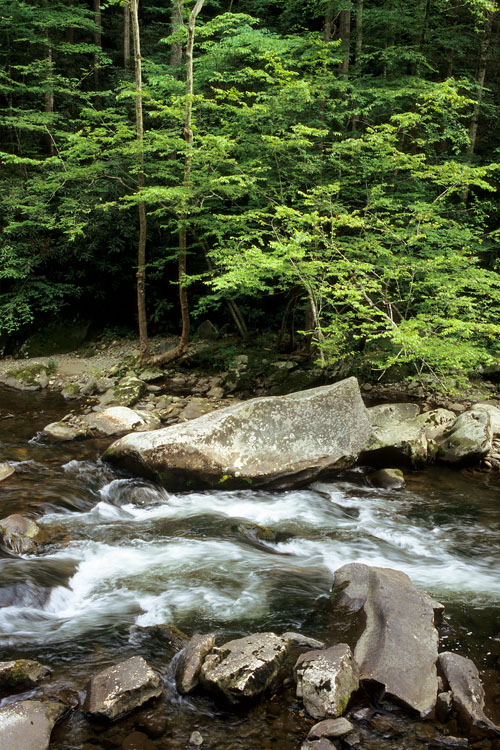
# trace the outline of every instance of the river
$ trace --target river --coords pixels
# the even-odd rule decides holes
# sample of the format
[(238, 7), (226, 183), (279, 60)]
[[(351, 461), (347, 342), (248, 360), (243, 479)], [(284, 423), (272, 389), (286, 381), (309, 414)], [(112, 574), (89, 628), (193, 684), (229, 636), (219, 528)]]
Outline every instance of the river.
[[(17, 474), (0, 484), (1, 517), (14, 513), (32, 514), (57, 539), (38, 555), (13, 556), (2, 550), (0, 562), (0, 630), (1, 658), (35, 658), (52, 668), (52, 691), (82, 690), (89, 676), (107, 665), (141, 653), (163, 674), (167, 690), (161, 708), (168, 721), (167, 733), (152, 743), (157, 748), (184, 748), (191, 731), (197, 727), (207, 739), (204, 748), (296, 748), (306, 732), (292, 693), (244, 714), (227, 713), (204, 697), (181, 699), (173, 686), (170, 662), (175, 652), (175, 631), (161, 626), (173, 626), (187, 633), (215, 631), (219, 642), (260, 630), (300, 631), (312, 636), (322, 636), (321, 606), (331, 591), (333, 570), (354, 560), (405, 571), (415, 584), (447, 605), (441, 646), (471, 656), (487, 676), (497, 668), (500, 651), (500, 509), (498, 476), (436, 468), (407, 475), (407, 489), (394, 492), (370, 488), (363, 467), (335, 480), (288, 492), (241, 491), (173, 494), (146, 480), (126, 477), (99, 460), (107, 440), (45, 445), (37, 436), (42, 427), (68, 411), (68, 405), (56, 394), (24, 394), (5, 389), (0, 390), (0, 460), (13, 462)], [(120, 746), (121, 738), (138, 726), (132, 717), (113, 729), (91, 726), (77, 710), (55, 730), (51, 749), (58, 750)]]

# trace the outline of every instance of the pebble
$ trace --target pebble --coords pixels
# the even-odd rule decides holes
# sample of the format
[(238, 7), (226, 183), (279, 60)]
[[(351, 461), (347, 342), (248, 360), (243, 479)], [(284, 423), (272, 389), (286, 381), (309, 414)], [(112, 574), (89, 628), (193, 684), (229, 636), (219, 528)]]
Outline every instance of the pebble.
[(203, 743), (204, 742), (204, 738), (203, 737), (199, 731), (193, 731), (189, 739), (189, 744), (196, 747), (200, 747)]

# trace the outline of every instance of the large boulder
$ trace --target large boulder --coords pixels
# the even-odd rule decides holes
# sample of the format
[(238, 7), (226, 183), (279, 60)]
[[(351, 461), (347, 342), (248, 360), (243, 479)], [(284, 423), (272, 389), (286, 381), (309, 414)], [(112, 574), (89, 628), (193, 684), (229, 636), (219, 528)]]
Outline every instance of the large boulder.
[(163, 690), (163, 684), (161, 678), (148, 664), (142, 657), (137, 656), (105, 669), (90, 679), (87, 687), (83, 710), (95, 716), (115, 720), (132, 710), (139, 707), (152, 698), (160, 696)]
[(0, 694), (4, 695), (8, 695), (26, 690), (34, 687), (46, 677), (51, 672), (47, 667), (35, 661), (24, 659), (19, 659), (14, 661), (0, 662)]
[(453, 652), (444, 652), (439, 655), (439, 667), (452, 694), (452, 704), (457, 712), (458, 718), (464, 730), (473, 738), (490, 737), (500, 737), (500, 727), (494, 724), (484, 713), (485, 699), (485, 694), (476, 665), (469, 659)]
[(48, 384), (48, 376), (47, 367), (42, 364), (33, 364), (19, 368), (15, 368), (0, 376), (0, 383), (7, 385), (21, 391), (35, 391), (45, 388)]
[(345, 468), (353, 464), (369, 438), (371, 429), (356, 379), (350, 378), (339, 383), (285, 396), (257, 398), (225, 408), (186, 423), (139, 435), (128, 435), (114, 443), (105, 454), (105, 458), (141, 474), (152, 475), (165, 485), (173, 487), (192, 486), (270, 486), (276, 488), (286, 488), (311, 480), (324, 473)]
[(13, 553), (18, 554), (30, 553), (36, 550), (39, 545), (47, 541), (47, 534), (34, 520), (17, 514), (13, 514), (0, 520), (0, 535), (3, 546)]
[(206, 657), (201, 668), (201, 683), (208, 689), (223, 694), (230, 703), (236, 704), (245, 699), (253, 698), (267, 689), (276, 678), (289, 649), (290, 642), (270, 632), (253, 634), (249, 636), (231, 641), (218, 648), (214, 648)]
[(472, 463), (487, 455), (492, 450), (493, 432), (489, 412), (483, 409), (477, 409), (464, 412), (458, 416), (455, 422), (445, 434), (438, 451), (438, 458), (443, 461), (454, 464), (465, 463)]
[(352, 616), (359, 612), (358, 622), (363, 627), (355, 645), (354, 656), (359, 666), (361, 683), (377, 685), (389, 695), (425, 716), (433, 710), (436, 702), (438, 686), (437, 674), (438, 634), (434, 624), (435, 611), (443, 608), (429, 596), (415, 588), (406, 574), (396, 570), (368, 566), (363, 564), (354, 563), (343, 566), (335, 572), (333, 593), (335, 606), (338, 612), (348, 612)]
[(373, 435), (365, 449), (364, 453), (367, 460), (393, 460), (420, 466), (435, 457), (436, 445), (448, 426), (456, 420), (456, 415), (452, 412), (445, 409), (438, 409), (420, 414), (418, 405), (411, 403), (398, 403), (394, 404), (383, 404), (367, 409), (373, 431)]
[(476, 403), (471, 407), (471, 411), (478, 411), (482, 410), (488, 413), (490, 417), (491, 428), (493, 435), (500, 435), (500, 409), (491, 404), (485, 403)]
[(306, 710), (313, 718), (322, 719), (329, 717), (334, 718), (340, 717), (346, 709), (352, 693), (358, 689), (359, 683), (359, 669), (348, 644), (341, 643), (324, 650), (315, 650), (304, 653), (298, 658), (294, 670), (297, 686), (297, 697), (302, 698)]
[(5, 750), (48, 750), (52, 731), (55, 724), (68, 709), (65, 705), (56, 701), (43, 702), (35, 700), (26, 700), (17, 702), (0, 708), (0, 747)]

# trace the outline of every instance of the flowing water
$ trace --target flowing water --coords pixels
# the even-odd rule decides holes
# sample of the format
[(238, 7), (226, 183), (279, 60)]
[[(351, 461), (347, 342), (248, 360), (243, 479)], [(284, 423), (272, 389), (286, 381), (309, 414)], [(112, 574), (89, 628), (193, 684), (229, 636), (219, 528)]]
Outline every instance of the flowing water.
[[(353, 560), (404, 570), (416, 585), (443, 601), (448, 609), (442, 635), (444, 646), (473, 657), (481, 670), (495, 670), (500, 652), (500, 510), (498, 477), (436, 468), (409, 475), (406, 491), (392, 492), (370, 488), (363, 468), (336, 481), (316, 483), (307, 488), (285, 492), (244, 491), (173, 494), (146, 480), (124, 476), (98, 459), (107, 442), (93, 441), (46, 445), (36, 437), (43, 425), (67, 412), (67, 405), (58, 396), (23, 394), (0, 389), (0, 459), (13, 462), (17, 473), (0, 485), (1, 514), (26, 513), (35, 516), (55, 541), (36, 555), (14, 556), (3, 550), (0, 561), (0, 658), (34, 657), (51, 667), (53, 688), (82, 690), (89, 675), (112, 663), (140, 653), (162, 672), (167, 688), (162, 707), (171, 727), (155, 747), (182, 748), (196, 725), (207, 738), (204, 747), (244, 749), (254, 747), (296, 748), (306, 732), (292, 694), (273, 705), (272, 700), (244, 715), (223, 712), (206, 698), (180, 699), (172, 685), (170, 661), (174, 653), (175, 632), (162, 626), (174, 626), (187, 633), (216, 631), (219, 641), (261, 630), (300, 631), (313, 636), (323, 634), (322, 604), (328, 600), (334, 570)], [(121, 734), (89, 725), (78, 711), (55, 730), (53, 747), (59, 750), (86, 747), (120, 747), (122, 734), (135, 728), (131, 718)]]

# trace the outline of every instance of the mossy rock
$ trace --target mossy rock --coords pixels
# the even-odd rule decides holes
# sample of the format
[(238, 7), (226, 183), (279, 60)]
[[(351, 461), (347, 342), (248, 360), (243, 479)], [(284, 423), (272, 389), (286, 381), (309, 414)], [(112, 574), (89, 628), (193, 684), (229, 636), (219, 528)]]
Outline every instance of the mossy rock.
[(47, 366), (40, 364), (34, 364), (25, 367), (9, 370), (0, 378), (0, 382), (20, 390), (24, 390), (28, 391), (39, 390), (46, 387), (48, 382)]
[(21, 357), (29, 357), (48, 356), (70, 352), (78, 348), (84, 341), (87, 335), (89, 323), (59, 323), (49, 325), (31, 335), (21, 346), (17, 354)]

